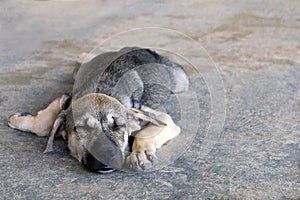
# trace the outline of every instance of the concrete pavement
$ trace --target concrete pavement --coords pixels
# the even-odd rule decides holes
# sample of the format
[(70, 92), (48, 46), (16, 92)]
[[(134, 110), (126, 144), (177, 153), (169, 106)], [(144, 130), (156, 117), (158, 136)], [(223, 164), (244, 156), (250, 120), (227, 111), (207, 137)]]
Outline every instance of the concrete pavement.
[[(281, 1), (259, 1), (241, 2), (220, 0), (212, 2), (207, 0), (195, 1), (140, 1), (132, 0), (122, 3), (115, 1), (1, 1), (0, 6), (0, 179), (0, 195), (2, 199), (69, 199), (73, 198), (96, 199), (202, 199), (208, 198), (223, 199), (300, 199), (300, 150), (299, 145), (300, 131), (300, 13), (299, 2), (295, 0)], [(101, 175), (88, 172), (74, 159), (69, 155), (65, 144), (60, 140), (55, 140), (55, 154), (42, 154), (47, 140), (31, 134), (13, 130), (7, 127), (7, 117), (16, 112), (25, 111), (35, 112), (43, 108), (55, 97), (72, 90), (72, 72), (77, 54), (84, 52), (89, 52), (102, 41), (111, 36), (130, 29), (151, 26), (167, 27), (185, 33), (204, 47), (218, 68), (223, 83), (215, 83), (211, 89), (203, 77), (212, 75), (211, 60), (203, 58), (201, 75), (195, 85), (197, 91), (200, 114), (198, 132), (179, 158), (169, 165), (154, 172), (134, 174), (119, 172)], [(225, 120), (220, 132), (211, 132), (215, 137), (206, 134), (208, 129), (218, 122), (210, 120), (214, 113), (214, 104), (226, 106)], [(188, 52), (191, 48), (182, 40), (174, 38), (166, 47), (176, 44)], [(210, 99), (215, 87), (224, 90), (226, 95), (219, 99)], [(187, 54), (192, 58), (203, 56)], [(134, 38), (125, 42), (131, 42)]]

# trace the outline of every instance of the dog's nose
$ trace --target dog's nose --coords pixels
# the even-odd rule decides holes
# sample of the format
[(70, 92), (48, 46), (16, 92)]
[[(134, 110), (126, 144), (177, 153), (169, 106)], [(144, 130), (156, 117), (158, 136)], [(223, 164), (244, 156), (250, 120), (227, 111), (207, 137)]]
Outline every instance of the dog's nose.
[(120, 169), (123, 165), (125, 161), (125, 157), (121, 147), (113, 142), (103, 134), (99, 134), (95, 139), (95, 136), (87, 149), (87, 151), (92, 155), (88, 155), (87, 157), (91, 162), (92, 160), (91, 165), (96, 165), (98, 169), (99, 168), (105, 168), (102, 166), (108, 166), (114, 169)]

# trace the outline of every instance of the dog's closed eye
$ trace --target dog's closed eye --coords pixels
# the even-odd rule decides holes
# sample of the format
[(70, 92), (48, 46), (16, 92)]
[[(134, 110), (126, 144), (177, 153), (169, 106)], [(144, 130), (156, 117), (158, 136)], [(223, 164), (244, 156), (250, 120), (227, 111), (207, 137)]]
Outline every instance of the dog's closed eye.
[(122, 123), (119, 121), (118, 120), (116, 117), (112, 117), (113, 121), (112, 125), (111, 123), (110, 125), (110, 129), (114, 131), (118, 131), (122, 128), (125, 128), (126, 127), (125, 123)]

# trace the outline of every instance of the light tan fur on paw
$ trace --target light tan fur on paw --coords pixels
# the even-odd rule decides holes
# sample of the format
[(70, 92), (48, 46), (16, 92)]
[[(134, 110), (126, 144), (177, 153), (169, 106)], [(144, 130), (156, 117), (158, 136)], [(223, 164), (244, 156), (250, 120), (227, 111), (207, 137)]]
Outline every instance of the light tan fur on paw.
[(127, 164), (132, 168), (138, 168), (147, 169), (151, 167), (156, 158), (155, 152), (165, 143), (179, 135), (181, 130), (180, 127), (175, 124), (172, 119), (168, 114), (160, 112), (154, 111), (156, 116), (158, 120), (160, 120), (166, 124), (166, 126), (159, 126), (152, 124), (147, 125), (146, 127), (137, 133), (134, 140), (132, 148), (132, 152), (127, 158)]
[(39, 111), (36, 116), (23, 116), (22, 117), (20, 113), (17, 113), (11, 116), (8, 121), (8, 125), (12, 128), (17, 129), (23, 131), (31, 132), (36, 134), (39, 136), (47, 136), (51, 130), (54, 122), (57, 116), (61, 110), (61, 99), (65, 97), (61, 97), (56, 99), (48, 105), (48, 107), (43, 110)]

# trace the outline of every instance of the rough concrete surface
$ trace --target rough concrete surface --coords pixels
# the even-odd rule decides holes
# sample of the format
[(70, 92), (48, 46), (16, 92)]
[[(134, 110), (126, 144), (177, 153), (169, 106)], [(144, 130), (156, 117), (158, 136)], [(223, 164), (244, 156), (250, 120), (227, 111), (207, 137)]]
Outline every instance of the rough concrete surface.
[[(173, 1), (144, 1), (132, 0), (121, 3), (117, 1), (54, 0), (50, 1), (0, 1), (0, 170), (0, 199), (176, 199), (300, 199), (300, 150), (299, 146), (300, 130), (300, 5), (298, 0), (252, 1), (203, 0)], [(75, 64), (74, 60), (79, 53), (91, 51), (97, 44), (113, 35), (130, 29), (151, 26), (166, 27), (186, 33), (205, 48), (215, 63), (223, 80), (226, 97), (210, 100), (211, 87), (198, 90), (200, 116), (198, 132), (187, 149), (182, 150), (182, 155), (169, 165), (159, 170), (147, 173), (134, 173), (116, 172), (104, 175), (92, 173), (86, 170), (73, 158), (69, 155), (65, 145), (59, 138), (55, 142), (55, 152), (51, 154), (42, 154), (47, 138), (41, 138), (29, 133), (21, 132), (7, 127), (7, 118), (15, 112), (26, 111), (36, 112), (44, 107), (54, 98), (72, 89), (72, 70)], [(209, 143), (209, 135), (202, 134), (208, 127), (213, 101), (224, 102), (226, 109), (225, 120), (220, 133)], [(210, 75), (210, 69), (204, 70), (203, 76)], [(181, 45), (181, 39), (172, 41)], [(182, 44), (184, 50), (188, 48)], [(217, 122), (211, 121), (212, 125)]]

